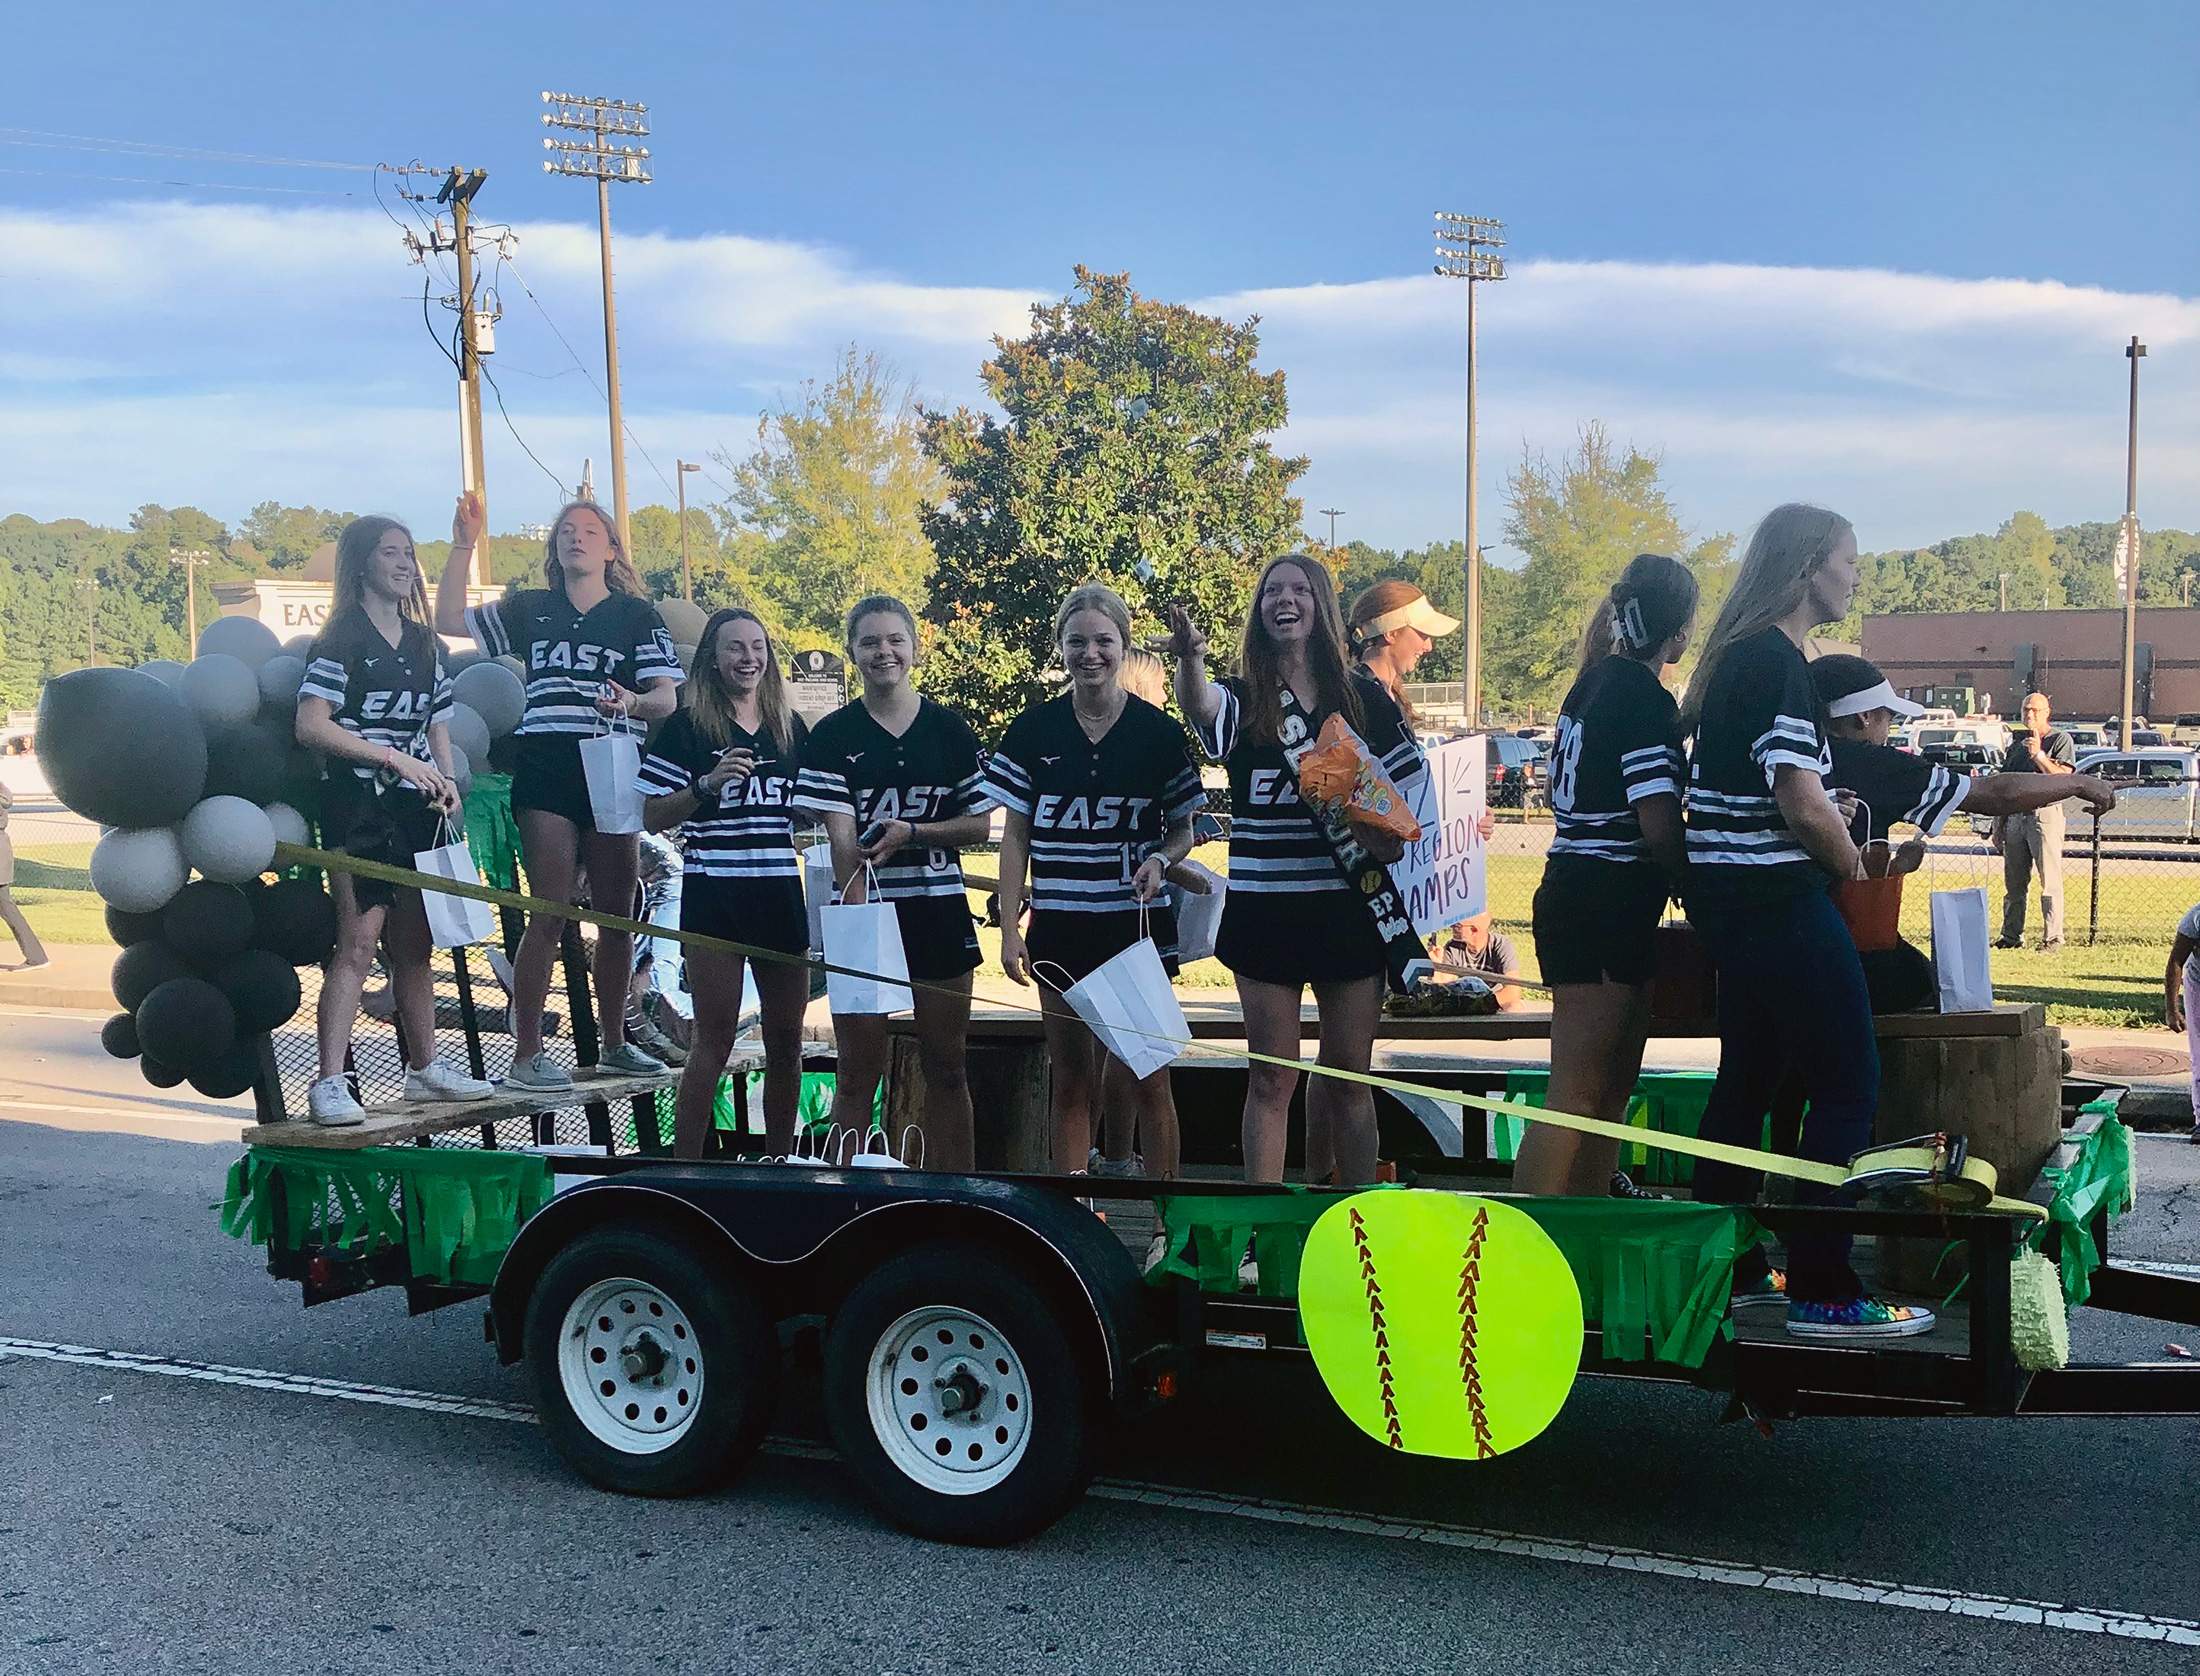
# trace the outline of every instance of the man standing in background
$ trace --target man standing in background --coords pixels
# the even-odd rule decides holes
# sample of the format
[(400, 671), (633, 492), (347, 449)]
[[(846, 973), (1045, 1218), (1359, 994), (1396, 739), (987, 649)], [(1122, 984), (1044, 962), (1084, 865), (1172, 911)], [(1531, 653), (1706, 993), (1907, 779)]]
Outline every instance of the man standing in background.
[[(2044, 924), (2042, 950), (2058, 950), (2064, 941), (2062, 874), (2062, 852), (2066, 820), (2065, 807), (2059, 802), (2033, 812), (2001, 817), (1997, 838), (2004, 855), (2005, 904), (1999, 949), (2021, 948), (2026, 914), (2026, 894), (2032, 872), (2037, 869)], [(2046, 695), (2033, 691), (2022, 701), (2022, 722), (2001, 765), (2003, 772), (2070, 774), (2075, 772), (2075, 747), (2068, 733), (2050, 728), (2050, 704)]]

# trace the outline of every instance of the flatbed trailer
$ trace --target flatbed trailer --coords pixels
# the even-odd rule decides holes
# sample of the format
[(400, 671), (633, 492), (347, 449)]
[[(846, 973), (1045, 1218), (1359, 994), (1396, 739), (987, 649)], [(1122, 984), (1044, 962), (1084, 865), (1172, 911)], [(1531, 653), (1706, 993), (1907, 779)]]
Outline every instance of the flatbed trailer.
[[(1158, 1225), (1170, 1251), (1188, 1250), (1186, 1217), (1224, 1223), (1287, 1212), (1298, 1227), (1347, 1193), (1232, 1183), (832, 1168), (725, 1157), (689, 1162), (616, 1149), (474, 1152), (472, 1163), (416, 1143), (364, 1152), (254, 1147), (232, 1178), (231, 1228), (266, 1238), (271, 1273), (300, 1283), (307, 1304), (398, 1286), (414, 1312), (482, 1301), (485, 1336), (502, 1362), (526, 1365), (547, 1435), (581, 1475), (613, 1491), (658, 1495), (692, 1494), (725, 1482), (759, 1445), (775, 1411), (783, 1329), (806, 1324), (822, 1332), (824, 1418), (842, 1457), (880, 1509), (901, 1526), (943, 1541), (1007, 1543), (1044, 1528), (1076, 1502), (1107, 1426), (1163, 1407), (1219, 1359), (1285, 1363), (1308, 1358), (1297, 1303), (1284, 1286), (1232, 1291), (1179, 1272), (1148, 1279), (1139, 1249)], [(1930, 1337), (1862, 1346), (1811, 1344), (1725, 1313), (1693, 1358), (1592, 1312), (1580, 1347), (1582, 1376), (1682, 1384), (1725, 1394), (1730, 1418), (2200, 1414), (2200, 1365), (2174, 1362), (2022, 1367), (2015, 1348), (2010, 1266), (2033, 1221), (1996, 1212), (1760, 1206), (1731, 1213), (1781, 1238), (1810, 1227), (1925, 1238), (1965, 1247), (1969, 1280)], [(2083, 1222), (2050, 1222), (2043, 1243), (2048, 1260), (2078, 1259), (2088, 1309), (2200, 1326), (2200, 1281), (2118, 1266), (2110, 1257), (2110, 1204), (2102, 1197)], [(427, 1179), (453, 1172), (541, 1183), (436, 1212)], [(1463, 1190), (1537, 1214), (1590, 1201), (1538, 1201), (1508, 1193), (1502, 1180), (1431, 1174), (1419, 1191)], [(354, 1172), (352, 1189), (304, 1210), (291, 1197), (325, 1195), (327, 1169)], [(380, 1232), (341, 1206), (388, 1194)], [(1605, 1236), (1625, 1241), (1634, 1211), (1615, 1201)], [(1718, 1208), (1646, 1205), (1644, 1217)]]

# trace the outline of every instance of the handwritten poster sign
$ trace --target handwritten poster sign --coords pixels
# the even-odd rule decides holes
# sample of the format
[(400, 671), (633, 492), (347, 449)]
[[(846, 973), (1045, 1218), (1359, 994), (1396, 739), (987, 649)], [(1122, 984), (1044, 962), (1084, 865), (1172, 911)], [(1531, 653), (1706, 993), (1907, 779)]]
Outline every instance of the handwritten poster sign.
[(1481, 911), (1486, 904), (1485, 847), (1477, 830), (1487, 793), (1486, 740), (1482, 735), (1448, 741), (1429, 754), (1430, 771), (1414, 797), (1414, 813), (1424, 832), (1421, 841), (1409, 847), (1391, 871), (1419, 933), (1424, 937)]

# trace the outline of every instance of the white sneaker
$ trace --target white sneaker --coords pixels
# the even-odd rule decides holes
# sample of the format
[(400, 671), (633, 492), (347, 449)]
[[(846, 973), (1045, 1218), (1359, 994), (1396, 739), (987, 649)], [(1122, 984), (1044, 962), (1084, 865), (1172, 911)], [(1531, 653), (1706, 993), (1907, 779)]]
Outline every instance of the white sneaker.
[(494, 1085), (488, 1081), (470, 1077), (439, 1058), (421, 1069), (408, 1069), (404, 1083), (404, 1097), (409, 1101), (476, 1101), (491, 1098), (495, 1092)]
[(358, 1125), (364, 1121), (366, 1113), (353, 1094), (347, 1076), (337, 1075), (320, 1079), (311, 1085), (308, 1096), (309, 1120), (316, 1125), (336, 1127)]
[(1169, 1241), (1165, 1231), (1157, 1229), (1153, 1235), (1141, 1267), (1141, 1273), (1150, 1275), (1169, 1255)]
[(539, 1093), (566, 1093), (572, 1091), (573, 1083), (570, 1074), (546, 1053), (539, 1053), (526, 1060), (515, 1059), (503, 1080), (506, 1089)]

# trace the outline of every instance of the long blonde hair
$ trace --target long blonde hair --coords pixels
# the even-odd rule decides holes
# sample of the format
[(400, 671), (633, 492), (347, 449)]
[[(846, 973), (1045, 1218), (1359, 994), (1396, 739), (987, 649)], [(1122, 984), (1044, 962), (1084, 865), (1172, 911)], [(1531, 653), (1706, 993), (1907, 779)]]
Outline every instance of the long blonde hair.
[(567, 517), (575, 511), (586, 511), (597, 517), (607, 534), (612, 555), (605, 565), (605, 582), (610, 591), (646, 598), (647, 593), (627, 553), (615, 520), (609, 512), (591, 500), (576, 500), (567, 503), (551, 523), (545, 545), (544, 574), (548, 588), (562, 592), (565, 586), (563, 571), (557, 552), (558, 531)]
[[(401, 521), (378, 514), (356, 517), (341, 530), (336, 545), (332, 609), (327, 620), (331, 625), (352, 612), (363, 610), (369, 565), (383, 538), (393, 530), (403, 533), (412, 545), (412, 533)], [(409, 595), (399, 602), (399, 614), (405, 621), (426, 623), (429, 617), (424, 580), (416, 557), (414, 585)]]
[(1364, 711), (1348, 674), (1346, 656), (1347, 638), (1332, 579), (1326, 567), (1305, 553), (1295, 552), (1278, 556), (1265, 565), (1254, 585), (1241, 638), (1239, 664), (1245, 687), (1243, 727), (1250, 738), (1265, 745), (1280, 742), (1282, 676), (1278, 651), (1261, 622), (1260, 599), (1267, 580), (1281, 565), (1295, 565), (1307, 577), (1314, 600), (1313, 630), (1307, 644), (1307, 664), (1317, 689), (1317, 703), (1322, 710), (1341, 713), (1356, 732), (1365, 728)]
[(782, 756), (792, 753), (795, 742), (794, 722), (770, 630), (755, 613), (745, 608), (725, 608), (712, 615), (698, 640), (687, 700), (697, 729), (708, 743), (722, 749), (731, 743), (736, 725), (733, 695), (717, 665), (715, 641), (724, 626), (742, 619), (756, 624), (765, 639), (766, 656), (757, 691), (760, 718)]
[(1683, 728), (1694, 729), (1724, 656), (1734, 645), (1782, 621), (1801, 605), (1811, 577), (1853, 527), (1848, 520), (1832, 511), (1805, 503), (1784, 503), (1766, 514), (1751, 536), (1734, 583), (1706, 639), (1681, 707)]

